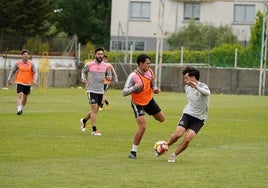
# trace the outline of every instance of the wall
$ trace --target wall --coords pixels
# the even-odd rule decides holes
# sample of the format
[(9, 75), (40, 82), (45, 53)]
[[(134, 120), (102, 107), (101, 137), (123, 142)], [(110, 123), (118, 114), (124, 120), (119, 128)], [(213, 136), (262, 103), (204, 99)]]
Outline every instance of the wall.
[[(244, 69), (236, 68), (238, 69), (228, 68), (214, 68), (200, 67), (199, 69), (201, 74), (200, 81), (205, 82), (209, 86), (212, 93), (235, 94), (243, 94), (258, 95), (259, 85), (259, 69)], [(73, 86), (82, 85), (80, 81), (80, 75), (83, 64), (81, 64), (77, 70), (71, 69), (50, 69), (48, 80), (48, 87), (69, 87)], [(182, 67), (176, 66), (162, 66), (162, 72), (161, 89), (164, 91), (172, 91), (183, 92), (184, 85), (183, 80), (182, 71)], [(114, 64), (119, 80), (119, 85), (116, 87), (122, 89), (128, 74), (136, 68), (136, 64)], [(6, 79), (10, 69), (0, 68), (0, 88), (5, 87)], [(268, 86), (268, 79), (266, 75), (266, 89)], [(268, 89), (265, 90), (265, 95), (268, 95)], [(150, 67), (154, 70), (154, 66)], [(267, 76), (267, 70), (266, 73)]]

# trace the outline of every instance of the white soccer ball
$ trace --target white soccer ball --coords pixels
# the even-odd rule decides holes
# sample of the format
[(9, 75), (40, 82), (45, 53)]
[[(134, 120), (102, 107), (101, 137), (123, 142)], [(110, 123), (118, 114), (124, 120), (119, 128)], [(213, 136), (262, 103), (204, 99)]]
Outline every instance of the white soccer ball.
[(154, 148), (155, 152), (159, 154), (163, 154), (168, 151), (168, 147), (167, 142), (162, 140), (163, 141), (157, 141), (154, 146)]

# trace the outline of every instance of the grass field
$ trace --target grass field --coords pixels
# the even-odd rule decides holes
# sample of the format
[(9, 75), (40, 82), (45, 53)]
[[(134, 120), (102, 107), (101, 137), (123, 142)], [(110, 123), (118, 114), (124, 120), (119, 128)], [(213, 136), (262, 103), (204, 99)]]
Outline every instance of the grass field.
[(122, 97), (122, 91), (110, 89), (107, 93), (111, 103), (110, 108), (99, 112), (97, 123), (99, 130), (104, 134), (100, 137), (91, 137), (89, 128), (85, 133), (80, 131), (79, 121), (86, 113), (90, 109), (87, 100), (85, 91), (80, 89), (48, 89), (45, 93), (34, 88), (22, 116), (16, 116), (16, 95), (15, 88), (7, 90), (0, 90), (0, 138), (1, 142), (0, 151), (0, 187), (27, 188), (53, 187), (57, 188), (74, 187), (105, 187), (109, 188), (130, 187), (137, 188), (144, 187), (153, 188), (157, 187), (172, 188), (185, 187), (225, 188), (250, 187), (255, 188), (268, 187), (268, 97), (240, 95), (220, 95), (212, 94), (208, 119), (205, 126), (192, 142), (189, 148), (178, 157), (176, 163), (167, 163), (167, 159), (176, 146), (171, 147), (168, 153), (156, 159), (153, 149), (154, 143), (159, 140), (166, 140), (174, 130), (183, 108), (186, 103), (186, 99), (184, 93), (164, 92), (154, 97), (166, 115), (166, 121), (160, 124), (147, 115), (148, 125), (145, 135), (139, 148), (137, 160), (127, 159), (132, 144), (132, 140), (137, 127), (130, 106), (129, 97)]

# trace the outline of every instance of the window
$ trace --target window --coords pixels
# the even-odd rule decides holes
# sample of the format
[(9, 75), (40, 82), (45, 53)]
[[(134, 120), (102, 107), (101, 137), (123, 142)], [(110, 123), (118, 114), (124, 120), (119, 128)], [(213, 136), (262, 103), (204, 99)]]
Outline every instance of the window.
[(244, 22), (249, 23), (249, 22), (251, 23), (255, 21), (255, 5), (240, 5), (236, 4), (238, 5), (234, 5), (234, 22)]
[(151, 9), (151, 3), (149, 2), (130, 2), (130, 19), (146, 19), (146, 20), (150, 19)]
[[(130, 52), (131, 48), (131, 44), (133, 47), (133, 51), (145, 51), (145, 42), (143, 41), (128, 41), (128, 49)], [(111, 43), (111, 51), (124, 51), (125, 49), (125, 41), (120, 41), (112, 40)]]
[(200, 4), (198, 3), (185, 3), (184, 6), (184, 20), (194, 19), (195, 20), (199, 21), (200, 19)]

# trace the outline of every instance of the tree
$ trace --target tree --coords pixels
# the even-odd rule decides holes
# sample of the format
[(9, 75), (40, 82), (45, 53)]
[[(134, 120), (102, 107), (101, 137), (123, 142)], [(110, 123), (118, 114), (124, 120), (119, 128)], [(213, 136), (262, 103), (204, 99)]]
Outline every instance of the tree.
[(218, 28), (209, 24), (203, 24), (198, 22), (190, 21), (187, 27), (183, 27), (180, 32), (176, 33), (172, 33), (170, 37), (168, 38), (168, 42), (172, 49), (184, 47), (188, 49), (189, 50), (200, 50), (211, 49), (218, 46), (225, 44), (233, 44), (237, 43), (237, 37), (233, 34), (230, 26), (222, 26), (218, 27)]
[(257, 65), (259, 64), (259, 61), (261, 53), (262, 37), (262, 31), (263, 15), (259, 10), (257, 13), (256, 20), (255, 24), (251, 26), (251, 33), (250, 40), (250, 44), (247, 50), (248, 50), (248, 54), (250, 54), (250, 59), (252, 63), (252, 64)]
[(7, 0), (0, 0), (0, 21), (1, 35), (9, 35), (11, 34), (19, 36), (34, 36), (38, 35), (42, 36), (48, 31), (51, 25), (48, 23), (51, 23), (53, 15), (53, 11), (55, 8), (55, 1), (51, 0), (42, 1), (38, 0), (15, 0), (11, 1)]
[(56, 16), (57, 22), (57, 28), (67, 32), (69, 36), (76, 34), (81, 44), (85, 44), (90, 41), (96, 45), (102, 45), (105, 47), (109, 46), (110, 29), (111, 9), (111, 0), (100, 0), (96, 1), (80, 0), (72, 0), (74, 1), (66, 0), (57, 0), (58, 7), (57, 8), (58, 11)]

